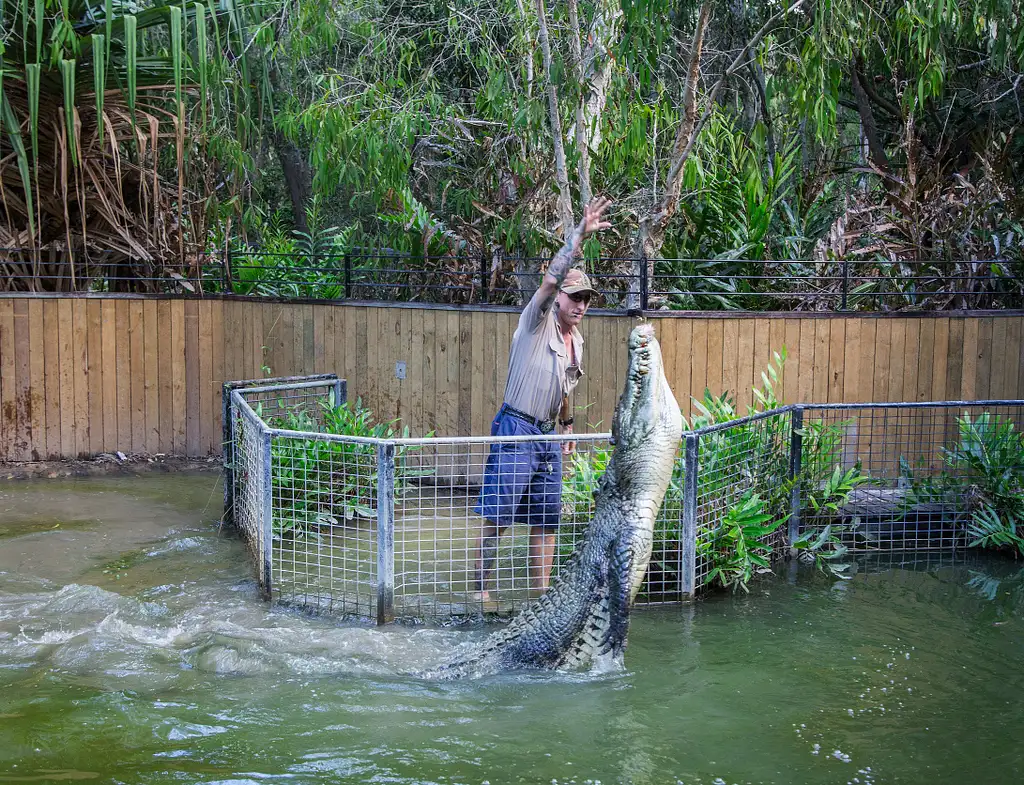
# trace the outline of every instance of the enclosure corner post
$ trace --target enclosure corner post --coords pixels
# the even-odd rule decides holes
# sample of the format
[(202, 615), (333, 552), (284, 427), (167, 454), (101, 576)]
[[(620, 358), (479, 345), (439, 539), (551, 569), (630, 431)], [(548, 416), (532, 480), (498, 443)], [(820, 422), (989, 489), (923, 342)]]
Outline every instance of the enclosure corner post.
[(234, 487), (234, 465), (235, 461), (231, 398), (230, 399), (232, 388), (226, 382), (222, 387), (222, 464), (223, 474), (222, 478), (224, 502), (221, 520), (223, 524), (230, 525), (234, 523), (233, 507)]
[(640, 311), (647, 311), (649, 307), (650, 284), (648, 267), (649, 261), (645, 253), (641, 255), (640, 276)]
[(803, 407), (795, 406), (791, 413), (791, 427), (789, 473), (789, 479), (792, 484), (790, 495), (790, 513), (788, 531), (788, 542), (790, 549), (790, 555), (793, 555), (794, 544), (800, 534), (801, 522), (801, 491), (799, 479), (802, 467)]
[(699, 435), (687, 432), (684, 436), (684, 479), (681, 518), (681, 586), (683, 599), (694, 599), (696, 586), (696, 547), (697, 525), (697, 500), (699, 457)]
[(481, 251), (479, 276), (480, 274), (480, 302), (485, 304), (489, 302), (488, 261), (488, 257), (486, 245), (484, 245)]
[(849, 262), (845, 257), (842, 261), (842, 284), (841, 303), (840, 310), (845, 311), (848, 309), (849, 274)]
[(346, 251), (343, 256), (344, 274), (344, 283), (345, 299), (351, 299), (351, 291), (352, 287), (351, 282), (351, 257), (350, 252)]
[(335, 379), (334, 384), (334, 403), (335, 407), (339, 407), (343, 405), (347, 402), (347, 379)]
[(273, 493), (272, 470), (272, 437), (268, 428), (264, 427), (262, 434), (262, 468), (262, 498), (263, 506), (261, 528), (261, 586), (263, 597), (268, 600), (272, 598), (272, 554), (273, 532)]
[(377, 513), (377, 625), (384, 625), (394, 620), (394, 492), (395, 470), (395, 444), (390, 442), (378, 446)]

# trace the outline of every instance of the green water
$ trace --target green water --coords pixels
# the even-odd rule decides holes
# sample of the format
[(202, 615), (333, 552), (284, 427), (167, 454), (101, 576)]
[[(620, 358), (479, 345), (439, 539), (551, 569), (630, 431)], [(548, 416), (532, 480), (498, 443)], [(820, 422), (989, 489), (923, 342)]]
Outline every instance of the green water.
[(212, 475), (8, 484), (0, 491), (0, 782), (247, 783), (385, 782), (390, 783), (1015, 783), (1024, 780), (1021, 726), (1024, 722), (1024, 583), (1020, 566), (1000, 559), (906, 567), (878, 564), (862, 568), (852, 581), (832, 586), (804, 573), (761, 583), (749, 597), (716, 597), (691, 608), (642, 609), (634, 618), (624, 672), (578, 675), (507, 675), (471, 682), (436, 684), (407, 675), (484, 632), (478, 629), (367, 628), (270, 608), (258, 600), (241, 544), (216, 530), (221, 494)]

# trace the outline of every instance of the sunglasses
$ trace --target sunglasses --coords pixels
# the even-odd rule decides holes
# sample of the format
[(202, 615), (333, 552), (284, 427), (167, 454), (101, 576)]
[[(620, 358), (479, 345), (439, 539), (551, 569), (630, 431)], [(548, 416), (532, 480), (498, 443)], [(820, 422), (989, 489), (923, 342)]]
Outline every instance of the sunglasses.
[(589, 304), (591, 300), (591, 292), (576, 292), (574, 293), (566, 293), (570, 300), (576, 303), (584, 302)]

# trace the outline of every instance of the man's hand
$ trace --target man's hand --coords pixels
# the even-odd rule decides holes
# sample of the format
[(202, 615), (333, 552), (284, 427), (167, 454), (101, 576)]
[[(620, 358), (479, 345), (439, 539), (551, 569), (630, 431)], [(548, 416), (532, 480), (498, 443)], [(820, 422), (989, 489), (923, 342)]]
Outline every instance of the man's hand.
[(611, 204), (611, 200), (606, 197), (596, 197), (585, 207), (582, 221), (580, 225), (582, 229), (582, 234), (584, 238), (600, 230), (610, 228), (612, 224), (608, 220), (603, 220), (603, 216), (605, 212)]
[[(564, 441), (560, 443), (561, 445), (561, 451), (564, 456), (568, 456), (574, 453), (576, 448), (576, 441)], [(572, 426), (566, 426), (562, 433), (572, 433)]]

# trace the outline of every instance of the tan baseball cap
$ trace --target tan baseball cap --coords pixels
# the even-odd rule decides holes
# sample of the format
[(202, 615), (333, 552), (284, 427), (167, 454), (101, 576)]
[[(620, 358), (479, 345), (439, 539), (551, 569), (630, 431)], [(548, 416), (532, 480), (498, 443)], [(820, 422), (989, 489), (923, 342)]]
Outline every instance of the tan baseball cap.
[(568, 271), (560, 288), (564, 293), (571, 294), (581, 292), (589, 292), (596, 297), (600, 293), (592, 286), (589, 278), (582, 269), (574, 268)]

